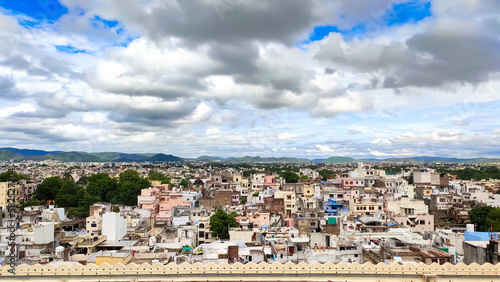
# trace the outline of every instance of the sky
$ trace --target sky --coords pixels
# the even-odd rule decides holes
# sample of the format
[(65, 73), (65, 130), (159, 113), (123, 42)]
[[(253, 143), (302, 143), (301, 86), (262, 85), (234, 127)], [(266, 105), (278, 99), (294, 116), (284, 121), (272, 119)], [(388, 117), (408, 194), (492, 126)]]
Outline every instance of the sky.
[(500, 157), (500, 0), (442, 0), (420, 1), (388, 0), (289, 0), (285, 1), (213, 0), (190, 1), (186, 0), (44, 0), (18, 1), (0, 0), (0, 147), (92, 152), (115, 151), (127, 153), (165, 153), (185, 157), (212, 156), (235, 157), (248, 155), (316, 158), (334, 156), (386, 158), (420, 156), (462, 157)]

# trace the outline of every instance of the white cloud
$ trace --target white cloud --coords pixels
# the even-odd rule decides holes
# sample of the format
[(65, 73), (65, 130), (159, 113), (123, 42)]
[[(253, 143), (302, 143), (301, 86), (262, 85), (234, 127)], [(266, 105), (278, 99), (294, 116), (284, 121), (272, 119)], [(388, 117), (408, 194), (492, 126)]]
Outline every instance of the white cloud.
[(283, 141), (295, 141), (299, 139), (299, 136), (297, 134), (291, 133), (280, 133), (279, 135), (278, 133), (277, 139)]
[[(233, 155), (257, 153), (305, 156), (343, 155), (356, 156), (406, 156), (422, 154), (471, 155), (490, 155), (497, 152), (498, 136), (497, 102), (500, 85), (498, 15), (500, 5), (494, 0), (476, 1), (460, 0), (458, 4), (437, 0), (432, 3), (432, 16), (416, 23), (386, 27), (356, 39), (347, 40), (340, 34), (332, 33), (322, 40), (298, 46), (317, 25), (334, 25), (347, 30), (374, 21), (396, 1), (316, 1), (312, 3), (296, 0), (263, 4), (242, 2), (220, 18), (210, 0), (193, 2), (151, 1), (141, 2), (125, 1), (63, 0), (70, 11), (53, 24), (43, 23), (36, 28), (24, 28), (17, 23), (25, 16), (0, 14), (0, 102), (2, 106), (0, 132), (17, 140), (12, 144), (39, 144), (48, 149), (57, 146), (71, 150), (73, 145), (83, 149), (161, 150), (173, 152)], [(90, 22), (95, 15), (118, 22), (117, 27), (96, 29)], [(58, 52), (54, 45), (70, 45), (91, 53), (76, 54)], [(78, 6), (85, 10), (84, 16), (74, 9)]]

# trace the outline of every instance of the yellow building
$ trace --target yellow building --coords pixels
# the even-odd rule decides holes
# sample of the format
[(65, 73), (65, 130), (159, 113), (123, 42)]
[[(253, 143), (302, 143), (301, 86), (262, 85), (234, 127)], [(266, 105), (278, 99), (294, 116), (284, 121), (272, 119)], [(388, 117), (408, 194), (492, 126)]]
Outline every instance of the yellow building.
[(246, 188), (250, 188), (251, 184), (250, 186), (250, 182), (248, 178), (242, 178), (241, 181), (241, 187)]
[(383, 203), (379, 202), (371, 201), (365, 201), (354, 199), (350, 199), (349, 202), (349, 211), (354, 213), (360, 216), (365, 215), (369, 215), (374, 216), (377, 211), (379, 212), (383, 212)]
[(96, 253), (91, 255), (87, 261), (89, 263), (95, 263), (96, 265), (100, 265), (106, 263), (110, 264), (111, 265), (119, 263), (126, 265), (132, 258), (132, 253), (131, 251), (125, 252), (114, 252), (104, 251), (100, 251)]
[(297, 211), (296, 204), (296, 196), (295, 191), (276, 191), (274, 195), (275, 199), (284, 199), (284, 205), (285, 215), (286, 217), (290, 217)]
[(8, 205), (8, 201), (9, 197), (8, 192), (9, 188), (13, 188), (15, 190), (14, 195), (15, 193), (15, 205), (17, 205), (20, 203), (21, 193), (21, 184), (17, 184), (17, 183), (13, 184), (10, 182), (0, 182), (0, 207), (4, 208)]
[(313, 197), (315, 193), (314, 185), (312, 184), (304, 184), (303, 191), (303, 195), (308, 198)]
[(8, 196), (7, 197), (8, 189), (8, 182), (0, 182), (0, 207), (4, 208), (7, 206), (7, 202)]

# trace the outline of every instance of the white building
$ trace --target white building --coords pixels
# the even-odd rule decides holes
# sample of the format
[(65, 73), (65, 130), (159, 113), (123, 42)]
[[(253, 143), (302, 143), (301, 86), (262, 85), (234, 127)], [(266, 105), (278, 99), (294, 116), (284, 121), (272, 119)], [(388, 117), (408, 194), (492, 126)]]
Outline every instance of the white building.
[(187, 191), (183, 192), (183, 200), (191, 202), (191, 207), (195, 207), (198, 206), (197, 203), (202, 196), (202, 194), (201, 192), (193, 191)]
[(102, 225), (102, 235), (106, 235), (108, 241), (117, 241), (122, 239), (126, 235), (127, 229), (127, 220), (118, 213), (111, 212), (103, 214)]

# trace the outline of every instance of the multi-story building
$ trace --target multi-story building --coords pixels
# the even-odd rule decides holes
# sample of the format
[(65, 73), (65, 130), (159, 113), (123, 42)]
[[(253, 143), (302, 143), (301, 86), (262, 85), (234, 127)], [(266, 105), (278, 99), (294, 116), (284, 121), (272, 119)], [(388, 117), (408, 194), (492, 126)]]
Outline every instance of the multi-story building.
[(366, 215), (374, 216), (377, 212), (379, 213), (383, 213), (383, 203), (375, 200), (376, 199), (366, 200), (362, 200), (350, 199), (349, 202), (349, 212), (354, 213), (359, 216)]
[(285, 217), (292, 217), (293, 214), (296, 213), (297, 209), (296, 204), (296, 195), (294, 191), (276, 191), (274, 195), (275, 198), (282, 199), (284, 200), (284, 203)]

